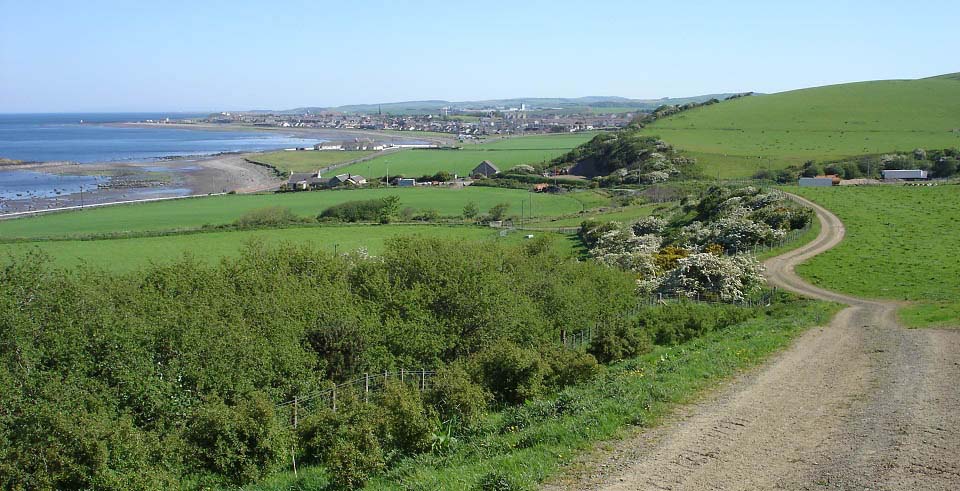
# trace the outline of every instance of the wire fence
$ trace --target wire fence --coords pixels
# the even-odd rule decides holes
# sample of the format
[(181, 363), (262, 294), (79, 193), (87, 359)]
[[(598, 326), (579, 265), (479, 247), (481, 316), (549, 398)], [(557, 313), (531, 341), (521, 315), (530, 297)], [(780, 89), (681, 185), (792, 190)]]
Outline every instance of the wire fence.
[(698, 293), (691, 294), (669, 293), (661, 293), (650, 295), (637, 302), (636, 307), (629, 313), (636, 316), (642, 308), (646, 307), (680, 303), (714, 304), (733, 305), (747, 307), (769, 306), (774, 302), (777, 291), (775, 287), (773, 290), (765, 291), (757, 295), (742, 298), (734, 300), (723, 300), (714, 295), (702, 295)]
[[(792, 230), (788, 232), (781, 238), (771, 243), (765, 244), (758, 244), (749, 249), (749, 251), (756, 255), (772, 250), (781, 248), (791, 244), (798, 240), (812, 228), (812, 224), (809, 223), (802, 228)], [(736, 251), (739, 252), (747, 252), (745, 251)]]
[(276, 405), (279, 410), (284, 408), (297, 410), (324, 407), (337, 411), (338, 405), (338, 395), (341, 401), (343, 396), (346, 392), (351, 396), (356, 396), (365, 402), (369, 402), (385, 389), (390, 382), (403, 384), (421, 391), (426, 390), (430, 380), (437, 372), (423, 369), (416, 370), (398, 369), (400, 370), (369, 373), (364, 373), (364, 375), (345, 382), (298, 396), (290, 400), (282, 402)]

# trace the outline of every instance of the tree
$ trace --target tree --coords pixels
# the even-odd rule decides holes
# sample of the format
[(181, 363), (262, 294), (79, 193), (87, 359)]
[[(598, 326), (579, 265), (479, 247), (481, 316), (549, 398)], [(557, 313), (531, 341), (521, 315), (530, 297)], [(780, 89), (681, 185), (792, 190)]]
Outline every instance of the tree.
[(383, 205), (379, 212), (378, 217), (380, 224), (388, 224), (396, 217), (399, 212), (400, 206), (400, 200), (398, 196), (388, 196), (381, 199)]
[(500, 203), (490, 208), (489, 213), (491, 220), (497, 221), (502, 220), (505, 216), (510, 207), (509, 203)]
[(804, 163), (804, 165), (800, 175), (803, 177), (814, 177), (821, 174), (821, 170), (817, 164), (813, 161), (808, 161)]
[(932, 169), (933, 177), (942, 178), (950, 177), (956, 173), (958, 169), (958, 163), (956, 158), (950, 157), (942, 157), (933, 164)]
[(462, 216), (466, 219), (471, 219), (476, 217), (479, 215), (479, 211), (478, 207), (476, 203), (471, 201), (466, 204), (463, 209)]

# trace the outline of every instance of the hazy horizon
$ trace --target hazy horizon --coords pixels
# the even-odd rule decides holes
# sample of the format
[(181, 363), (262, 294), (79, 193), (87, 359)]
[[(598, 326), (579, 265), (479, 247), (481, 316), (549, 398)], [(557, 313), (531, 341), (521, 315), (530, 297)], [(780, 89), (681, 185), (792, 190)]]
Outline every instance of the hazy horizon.
[(896, 2), (815, 2), (785, 6), (750, 0), (717, 6), (702, 2), (662, 4), (634, 2), (599, 2), (587, 8), (575, 2), (490, 2), (474, 9), (437, 2), (358, 2), (354, 4), (286, 1), (268, 5), (251, 2), (164, 3), (136, 5), (115, 1), (75, 4), (67, 2), (22, 3), (0, 0), (0, 12), (6, 20), (0, 39), (0, 113), (189, 112), (267, 110), (431, 100), (466, 101), (530, 97), (574, 98), (602, 94), (643, 100), (748, 91), (768, 93), (855, 81), (920, 78), (960, 70), (960, 66), (951, 66), (955, 19), (960, 18), (960, 4), (937, 1), (903, 7)]

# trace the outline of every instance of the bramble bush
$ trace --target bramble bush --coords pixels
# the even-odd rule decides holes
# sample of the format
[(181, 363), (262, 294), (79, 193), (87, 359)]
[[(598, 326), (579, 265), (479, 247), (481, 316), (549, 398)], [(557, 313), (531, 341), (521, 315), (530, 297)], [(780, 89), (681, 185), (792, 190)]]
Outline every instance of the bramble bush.
[(460, 364), (450, 364), (439, 368), (435, 376), (431, 378), (429, 387), (426, 393), (426, 400), (439, 412), (439, 416), (445, 421), (459, 421), (464, 429), (471, 429), (480, 423), (493, 396), (481, 386), (473, 381), (468, 371)]
[(232, 223), (236, 228), (246, 228), (273, 227), (292, 224), (309, 222), (308, 220), (294, 214), (289, 208), (276, 206), (274, 207), (268, 207), (252, 210), (243, 214)]
[[(544, 362), (541, 355), (560, 343), (563, 330), (595, 323), (606, 312), (624, 312), (633, 302), (633, 278), (620, 271), (560, 255), (539, 241), (508, 248), (497, 244), (403, 237), (389, 240), (381, 256), (335, 255), (305, 245), (249, 246), (238, 256), (211, 265), (187, 258), (122, 275), (87, 268), (55, 270), (48, 259), (35, 253), (16, 256), (0, 266), (0, 489), (160, 489), (243, 485), (287, 464), (290, 450), (296, 446), (299, 462), (337, 468), (338, 485), (350, 487), (383, 469), (388, 457), (424, 449), (422, 437), (406, 448), (386, 435), (436, 433), (434, 410), (445, 420), (477, 424), (491, 399), (487, 388), (495, 387), (499, 402), (519, 402), (557, 385), (579, 380), (592, 369), (590, 360), (571, 356), (567, 374)], [(289, 435), (288, 413), (275, 414), (274, 405), (364, 374), (405, 367), (440, 368), (434, 387), (425, 396), (419, 425), (400, 429), (364, 423), (389, 418), (360, 404), (353, 408), (339, 391), (337, 414), (303, 412), (295, 435)], [(412, 401), (397, 399), (398, 414), (420, 415)]]

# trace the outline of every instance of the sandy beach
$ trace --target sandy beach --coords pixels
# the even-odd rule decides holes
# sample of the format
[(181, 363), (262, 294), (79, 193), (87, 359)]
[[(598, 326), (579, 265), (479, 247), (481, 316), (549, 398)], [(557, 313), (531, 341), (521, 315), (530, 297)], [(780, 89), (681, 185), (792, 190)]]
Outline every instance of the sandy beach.
[[(44, 181), (46, 190), (28, 190), (4, 197), (0, 195), (0, 216), (15, 213), (45, 211), (95, 204), (226, 193), (230, 192), (245, 193), (269, 191), (279, 188), (284, 179), (272, 169), (248, 162), (247, 158), (259, 153), (231, 153), (208, 156), (184, 156), (137, 162), (99, 162), (78, 164), (74, 162), (0, 162), (0, 172), (13, 171), (26, 171), (33, 178)], [(395, 144), (417, 142), (449, 144), (453, 141), (453, 135), (449, 140), (432, 135), (404, 135), (368, 130), (347, 130), (316, 128), (255, 127), (240, 125), (167, 123), (105, 123), (103, 126), (184, 129), (208, 131), (257, 131), (281, 133), (318, 141), (338, 141), (367, 138), (380, 142)], [(97, 176), (101, 181), (80, 187), (56, 186), (63, 176)]]
[(22, 199), (4, 199), (0, 205), (0, 215), (26, 211), (49, 210), (82, 205), (155, 198), (214, 194), (230, 192), (247, 193), (273, 190), (280, 186), (282, 179), (273, 170), (263, 166), (249, 163), (246, 158), (254, 154), (229, 153), (206, 157), (193, 157), (175, 158), (146, 162), (114, 162), (79, 164), (66, 162), (24, 163), (2, 165), (0, 171), (30, 171), (53, 175), (94, 175), (110, 177), (108, 182), (81, 192), (52, 196), (26, 196)]

